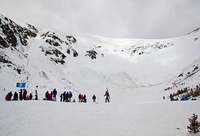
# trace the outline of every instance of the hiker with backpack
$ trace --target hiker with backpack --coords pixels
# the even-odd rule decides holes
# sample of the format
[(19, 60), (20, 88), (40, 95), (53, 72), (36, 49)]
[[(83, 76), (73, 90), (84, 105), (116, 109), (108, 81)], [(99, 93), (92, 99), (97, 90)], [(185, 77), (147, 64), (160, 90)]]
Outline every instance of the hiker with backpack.
[(108, 87), (107, 90), (104, 96), (106, 96), (105, 102), (108, 103), (106, 102), (111, 102), (109, 101), (110, 97), (108, 90)]

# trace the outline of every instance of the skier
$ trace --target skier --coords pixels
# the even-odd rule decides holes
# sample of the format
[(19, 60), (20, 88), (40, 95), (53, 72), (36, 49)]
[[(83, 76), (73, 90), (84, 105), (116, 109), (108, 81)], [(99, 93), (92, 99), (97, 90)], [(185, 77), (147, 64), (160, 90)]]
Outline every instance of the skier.
[(94, 103), (95, 101), (96, 103), (96, 98), (95, 93), (92, 97)]
[(106, 102), (111, 102), (109, 100), (110, 96), (108, 91), (108, 87), (107, 90), (104, 96), (106, 96), (105, 102), (108, 103)]

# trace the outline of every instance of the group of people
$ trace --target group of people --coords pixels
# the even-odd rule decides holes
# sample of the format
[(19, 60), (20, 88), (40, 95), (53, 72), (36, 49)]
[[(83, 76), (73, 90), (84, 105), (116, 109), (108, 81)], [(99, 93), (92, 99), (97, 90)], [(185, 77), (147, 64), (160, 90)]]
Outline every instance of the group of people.
[[(6, 102), (7, 101), (16, 100), (32, 100), (33, 98), (33, 96), (31, 92), (28, 96), (27, 94), (27, 90), (25, 89), (20, 89), (19, 96), (18, 93), (15, 91), (14, 95), (13, 95), (11, 90), (5, 97)], [(13, 96), (13, 100), (12, 98)], [(37, 94), (36, 95), (37, 97)]]
[[(72, 95), (71, 91), (70, 91), (66, 93), (66, 91), (60, 95), (60, 102), (71, 102), (71, 99)], [(81, 92), (78, 96), (78, 102), (81, 103), (81, 102), (86, 103), (87, 101), (86, 94), (81, 94)], [(110, 102), (109, 98), (110, 100), (110, 95), (108, 89), (107, 87), (107, 89), (104, 96), (105, 96), (105, 100), (106, 104), (108, 102)], [(95, 93), (92, 97), (93, 102), (95, 103), (96, 101), (96, 97)], [(76, 102), (74, 98), (73, 102)]]
[[(14, 96), (11, 90), (5, 97), (6, 102), (7, 101), (16, 100), (33, 100), (33, 95), (31, 92), (28, 96), (27, 94), (27, 90), (25, 89), (20, 89), (19, 96), (17, 92), (14, 93)], [(67, 92), (66, 91), (60, 95), (60, 102), (71, 102), (71, 100), (72, 96), (73, 96), (71, 91)], [(45, 94), (45, 98), (42, 100), (49, 100), (56, 101), (57, 91), (55, 87), (54, 90), (49, 93), (48, 90)], [(79, 103), (81, 102), (86, 103), (87, 101), (86, 94), (84, 94), (84, 95), (80, 93), (78, 96)], [(104, 96), (105, 96), (105, 103), (110, 102), (110, 96), (108, 91), (108, 87), (107, 89)], [(38, 100), (38, 94), (36, 89), (35, 92), (35, 100)], [(96, 98), (95, 93), (92, 97), (93, 102), (96, 102)], [(72, 101), (75, 102), (75, 99)]]
[(78, 96), (79, 102), (83, 102), (86, 103), (87, 102), (86, 95), (85, 93), (84, 95), (80, 93)]
[(60, 95), (60, 102), (63, 102), (61, 101), (66, 102), (71, 102), (71, 100), (72, 96), (73, 96), (71, 91), (67, 92), (66, 91)]
[(57, 91), (55, 87), (53, 91), (51, 91), (51, 93), (48, 92), (48, 90), (45, 94), (45, 98), (42, 100), (49, 100), (56, 101), (56, 99)]

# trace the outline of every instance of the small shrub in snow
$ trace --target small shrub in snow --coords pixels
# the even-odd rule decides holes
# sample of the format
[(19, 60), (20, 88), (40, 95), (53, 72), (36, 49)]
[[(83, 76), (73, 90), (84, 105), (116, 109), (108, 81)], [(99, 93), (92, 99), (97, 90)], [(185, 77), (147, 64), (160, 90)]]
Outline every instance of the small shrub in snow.
[(198, 115), (192, 114), (194, 115), (190, 118), (189, 119), (190, 125), (186, 127), (188, 128), (186, 129), (189, 129), (188, 132), (193, 133), (195, 134), (199, 132), (200, 123), (197, 121)]

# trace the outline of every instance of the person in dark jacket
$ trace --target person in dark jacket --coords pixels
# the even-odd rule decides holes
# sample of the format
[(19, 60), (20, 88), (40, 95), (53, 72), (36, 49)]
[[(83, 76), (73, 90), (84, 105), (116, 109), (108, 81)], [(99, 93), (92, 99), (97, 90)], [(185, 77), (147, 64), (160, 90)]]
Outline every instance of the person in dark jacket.
[(60, 102), (62, 102), (63, 96), (63, 94), (61, 92), (60, 98)]
[(19, 95), (19, 99), (22, 100), (23, 100), (22, 89), (20, 89)]
[(18, 100), (18, 93), (16, 91), (14, 94), (14, 99), (12, 100)]
[(66, 98), (65, 102), (69, 102), (69, 93), (67, 91)]
[(83, 97), (83, 102), (87, 103), (85, 102), (87, 102), (86, 95), (85, 93)]
[(38, 100), (38, 94), (36, 89), (35, 92), (35, 100)]
[(32, 100), (33, 96), (32, 93), (30, 93), (29, 98), (29, 100)]
[(56, 98), (57, 92), (56, 88), (54, 88), (53, 93), (53, 100), (56, 101)]
[(23, 96), (24, 100), (26, 100), (27, 93), (26, 89), (24, 89)]
[(69, 91), (69, 99), (70, 103), (71, 101), (72, 96), (73, 96), (71, 91)]
[(65, 102), (66, 98), (66, 90), (63, 94), (63, 102)]
[(95, 93), (92, 97), (94, 103), (95, 101), (96, 103), (96, 98)]
[(8, 100), (11, 101), (13, 95), (11, 90), (8, 94)]
[(78, 96), (79, 100), (79, 102), (81, 102), (82, 94), (81, 96), (81, 92)]

